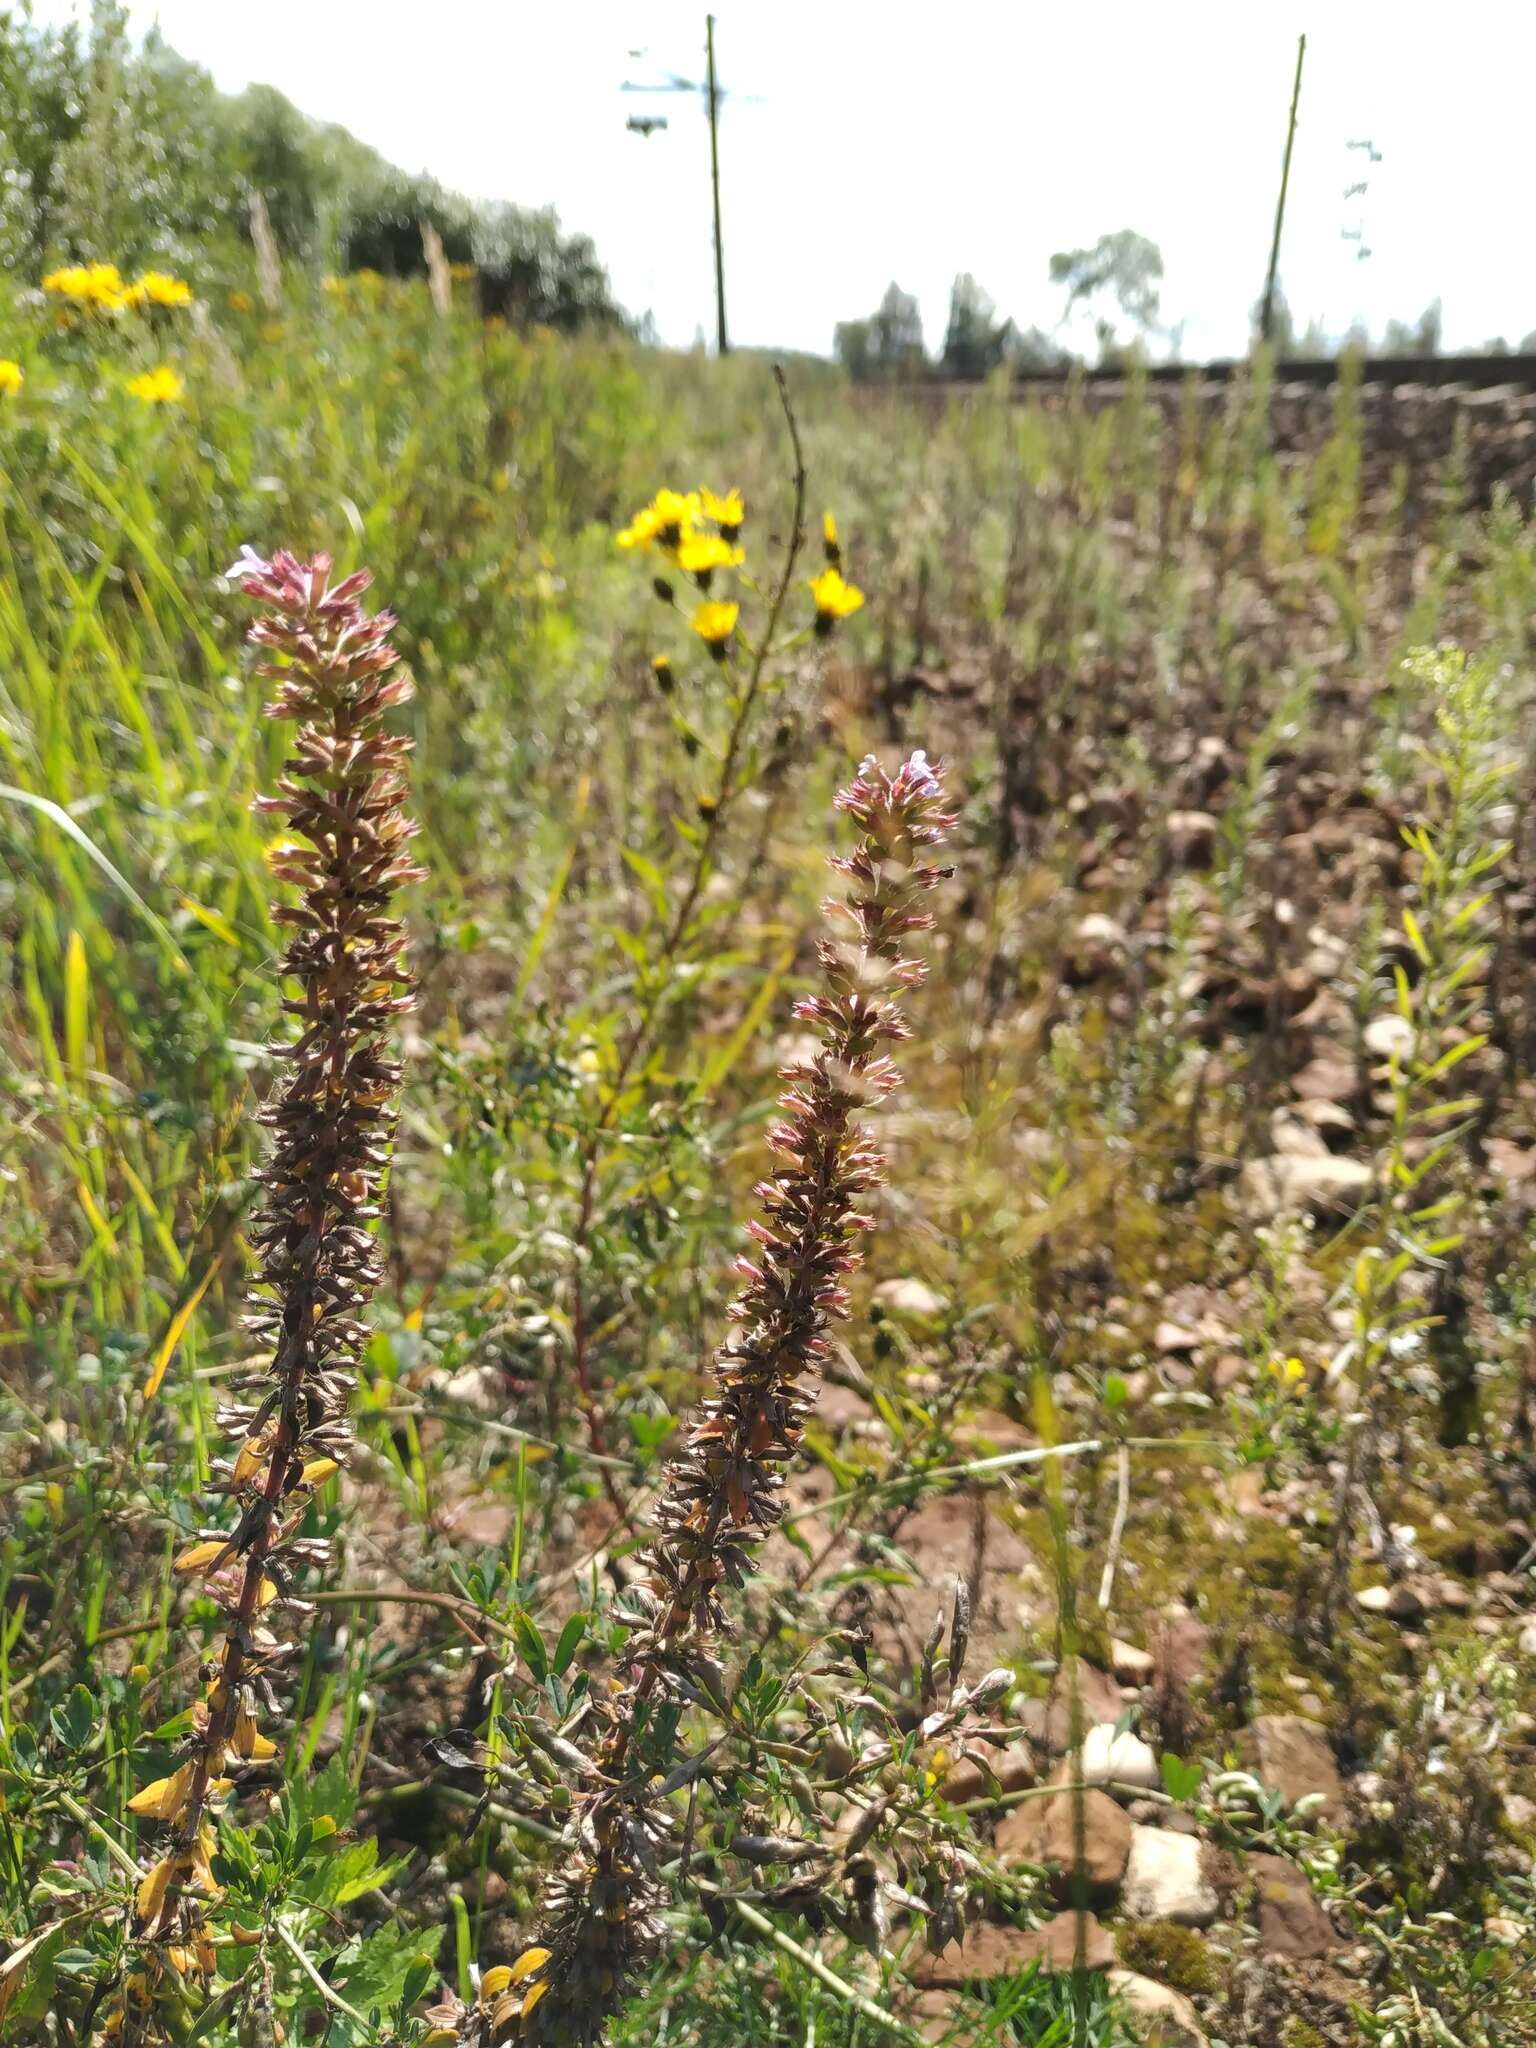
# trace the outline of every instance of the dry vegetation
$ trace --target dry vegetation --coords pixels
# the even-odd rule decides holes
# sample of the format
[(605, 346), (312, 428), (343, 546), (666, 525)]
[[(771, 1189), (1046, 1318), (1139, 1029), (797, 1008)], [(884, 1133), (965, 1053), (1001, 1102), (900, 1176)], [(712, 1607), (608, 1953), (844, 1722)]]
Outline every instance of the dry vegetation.
[[(852, 392), (823, 368), (791, 371), (787, 415), (768, 369), (510, 331), (444, 273), (427, 289), (362, 278), (259, 309), (245, 288), (74, 321), (18, 296), (7, 335), (20, 380), (0, 401), (0, 2036), (27, 2042), (653, 2042), (1227, 2043), (1229, 2048), (1485, 2048), (1534, 2040), (1536, 1430), (1530, 668), (1536, 541), (1513, 501), (1478, 502), (1464, 468), (1374, 451), (1348, 380), (1313, 446), (1273, 453), (1262, 369), (1217, 412), (1155, 405), (1133, 377), (1112, 409)], [(410, 786), (297, 567), (237, 562), (243, 545), (370, 566), (415, 698), (379, 685)], [(828, 852), (843, 856), (864, 954), (819, 941)], [(304, 739), (295, 754), (243, 644), (253, 600)], [(402, 1011), (384, 894), (399, 883), (417, 1005)], [(679, 556), (658, 487), (719, 492), (681, 515), (703, 550)], [(940, 804), (916, 755), (943, 762), (947, 875), (923, 851)], [(905, 1087), (877, 1108), (901, 994)], [(275, 852), (274, 790), (317, 853)]]

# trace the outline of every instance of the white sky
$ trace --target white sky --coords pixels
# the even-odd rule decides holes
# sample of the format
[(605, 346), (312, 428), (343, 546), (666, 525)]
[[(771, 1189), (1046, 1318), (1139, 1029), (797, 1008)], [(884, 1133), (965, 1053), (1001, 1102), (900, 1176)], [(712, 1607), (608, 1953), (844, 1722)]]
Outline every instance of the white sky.
[[(1293, 310), (1340, 331), (1358, 314), (1377, 328), (1442, 296), (1448, 346), (1536, 329), (1536, 285), (1511, 245), (1524, 220), (1536, 15), (1528, 0), (1471, 0), (1454, 10), (1422, 0), (1268, 0), (1139, 0), (993, 0), (715, 0), (721, 81), (760, 102), (728, 102), (720, 124), (727, 295), (733, 341), (827, 351), (836, 320), (872, 310), (891, 278), (919, 296), (931, 345), (941, 340), (951, 277), (968, 269), (1019, 323), (1054, 324), (1062, 298), (1045, 277), (1050, 253), (1129, 226), (1159, 242), (1166, 262), (1163, 319), (1182, 320), (1188, 358), (1241, 351), (1267, 258), (1298, 31), (1309, 38), (1281, 272)], [(232, 91), (255, 79), (276, 85), (310, 115), (338, 121), (398, 163), (472, 194), (556, 207), (565, 226), (590, 232), (626, 306), (654, 310), (664, 340), (682, 343), (713, 329), (707, 130), (698, 102), (620, 94), (622, 79), (703, 73), (703, 6), (660, 0), (131, 0), (136, 29), (158, 20), (169, 42)], [(665, 111), (670, 128), (645, 139), (625, 131), (627, 115)], [(35, 0), (39, 21), (65, 19), (85, 0)], [(1349, 138), (1370, 138), (1383, 161), (1346, 149)], [(1369, 261), (1339, 232), (1363, 225)], [(1342, 188), (1363, 177), (1368, 193), (1346, 202)]]

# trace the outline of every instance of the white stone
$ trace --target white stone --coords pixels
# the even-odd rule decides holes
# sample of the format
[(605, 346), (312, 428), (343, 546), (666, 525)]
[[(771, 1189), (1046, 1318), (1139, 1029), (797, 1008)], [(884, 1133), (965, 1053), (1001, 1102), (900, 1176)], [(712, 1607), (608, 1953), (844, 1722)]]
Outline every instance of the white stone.
[(1207, 1927), (1217, 1918), (1220, 1900), (1205, 1871), (1203, 1843), (1195, 1836), (1139, 1825), (1134, 1827), (1121, 1902), (1122, 1911), (1131, 1919), (1145, 1921), (1170, 1921), (1190, 1927)]
[(1394, 1011), (1372, 1019), (1364, 1030), (1363, 1041), (1367, 1050), (1381, 1058), (1387, 1058), (1394, 1052), (1405, 1054), (1412, 1046), (1414, 1035), (1413, 1027), (1409, 1021)]
[(1112, 1638), (1110, 1644), (1110, 1662), (1113, 1673), (1122, 1684), (1141, 1685), (1150, 1679), (1154, 1670), (1154, 1660), (1151, 1654), (1118, 1638)]
[(1082, 1756), (1082, 1780), (1087, 1784), (1139, 1790), (1160, 1788), (1161, 1777), (1155, 1753), (1147, 1743), (1128, 1731), (1117, 1734), (1113, 1723), (1104, 1722), (1090, 1727), (1084, 1737)]
[(1209, 2048), (1208, 2039), (1201, 2026), (1195, 2009), (1188, 1997), (1173, 1988), (1124, 1969), (1109, 1970), (1107, 1982), (1146, 2048)]
[(1370, 1167), (1351, 1159), (1329, 1155), (1317, 1157), (1278, 1154), (1249, 1162), (1242, 1171), (1242, 1191), (1251, 1214), (1264, 1218), (1310, 1210), (1351, 1210), (1367, 1197), (1373, 1181)]
[(916, 1278), (902, 1278), (881, 1282), (874, 1291), (874, 1299), (887, 1308), (899, 1313), (930, 1317), (940, 1314), (946, 1306), (944, 1297)]

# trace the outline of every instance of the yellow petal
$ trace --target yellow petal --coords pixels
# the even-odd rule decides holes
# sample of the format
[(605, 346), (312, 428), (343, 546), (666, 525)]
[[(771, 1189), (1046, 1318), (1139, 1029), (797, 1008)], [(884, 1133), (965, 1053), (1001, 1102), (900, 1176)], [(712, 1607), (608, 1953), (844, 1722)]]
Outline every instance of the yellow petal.
[(511, 1968), (503, 1965), (494, 1967), (484, 1974), (480, 1987), (482, 2000), (495, 1997), (513, 1981)]
[(538, 2002), (550, 1989), (549, 1979), (541, 1979), (529, 1988), (522, 2001), (522, 2016), (524, 2020), (530, 2015)]
[(140, 1882), (136, 1894), (135, 1906), (139, 1920), (151, 1925), (158, 1920), (173, 1869), (172, 1859), (167, 1857), (156, 1863)]
[(189, 1796), (193, 1765), (187, 1762), (170, 1776), (154, 1781), (128, 1801), (128, 1809), (134, 1814), (164, 1822), (174, 1821), (185, 1808)]
[(244, 1442), (234, 1461), (231, 1476), (231, 1485), (238, 1486), (243, 1484), (265, 1463), (268, 1453), (268, 1446), (262, 1437), (251, 1437)]
[(201, 1542), (192, 1546), (180, 1554), (174, 1561), (173, 1570), (177, 1573), (191, 1572), (209, 1566), (223, 1555), (230, 1546), (223, 1540)]
[(302, 1476), (305, 1483), (317, 1487), (325, 1482), (340, 1469), (337, 1461), (327, 1457), (321, 1457), (307, 1462), (303, 1468)]
[(508, 1977), (508, 1983), (516, 1983), (533, 1974), (549, 1961), (551, 1953), (547, 1948), (535, 1946), (524, 1952), (510, 1969)]

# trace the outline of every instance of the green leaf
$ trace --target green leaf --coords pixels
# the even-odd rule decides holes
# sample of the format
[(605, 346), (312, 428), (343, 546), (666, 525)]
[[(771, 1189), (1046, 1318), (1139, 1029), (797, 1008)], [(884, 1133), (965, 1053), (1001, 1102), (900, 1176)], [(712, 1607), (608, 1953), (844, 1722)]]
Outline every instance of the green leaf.
[(538, 1629), (527, 1612), (519, 1611), (514, 1617), (512, 1626), (519, 1649), (534, 1678), (541, 1682), (548, 1676), (550, 1669), (548, 1653)]
[(557, 1643), (553, 1661), (553, 1668), (556, 1674), (562, 1675), (567, 1671), (586, 1632), (587, 1617), (584, 1612), (579, 1611), (569, 1616), (563, 1627)]
[(1199, 1764), (1188, 1762), (1166, 1752), (1161, 1759), (1160, 1768), (1165, 1790), (1172, 1799), (1181, 1804), (1186, 1804), (1196, 1796), (1203, 1779), (1203, 1771)]

